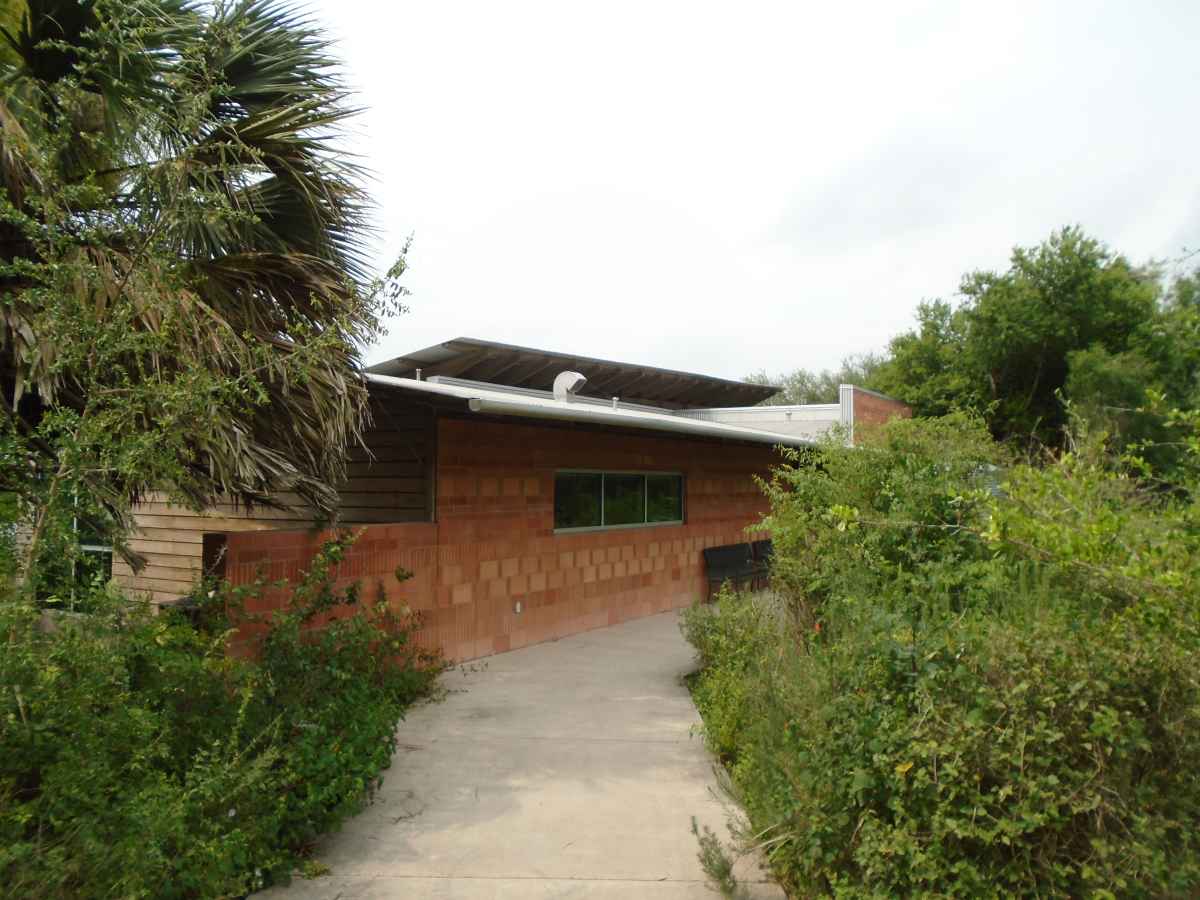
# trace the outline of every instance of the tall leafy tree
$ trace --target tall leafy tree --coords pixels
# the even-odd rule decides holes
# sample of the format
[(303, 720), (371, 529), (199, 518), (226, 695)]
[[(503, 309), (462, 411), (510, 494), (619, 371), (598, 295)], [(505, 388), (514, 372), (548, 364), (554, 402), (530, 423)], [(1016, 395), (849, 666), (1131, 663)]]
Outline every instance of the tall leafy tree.
[(1163, 297), (1158, 315), (1140, 329), (1133, 339), (1135, 350), (1153, 364), (1162, 389), (1168, 401), (1179, 408), (1200, 409), (1200, 268), (1173, 277)]
[(917, 312), (918, 328), (897, 336), (889, 343), (887, 359), (874, 373), (869, 386), (901, 399), (912, 407), (916, 417), (941, 416), (958, 409), (972, 409), (980, 407), (979, 380), (972, 377), (963, 360), (966, 320), (965, 311), (954, 309), (948, 302), (938, 300), (920, 303)]
[(1130, 349), (1132, 336), (1155, 316), (1157, 285), (1152, 273), (1136, 269), (1124, 258), (1076, 228), (1064, 228), (1035, 248), (1014, 248), (1007, 271), (999, 273), (983, 271), (967, 274), (961, 288), (965, 301), (964, 365), (982, 384), (981, 394), (994, 405), (990, 416), (993, 432), (1003, 437), (1021, 439), (1032, 437), (1048, 443), (1057, 442), (1066, 419), (1059, 395), (1067, 380), (1070, 354), (1093, 347), (1115, 354)]
[[(961, 281), (962, 302), (955, 308), (942, 300), (919, 307), (917, 329), (896, 337), (889, 346), (889, 360), (877, 374), (872, 385), (912, 404), (919, 415), (937, 415), (955, 408), (970, 408), (984, 413), (994, 435), (1005, 440), (1059, 444), (1067, 414), (1061, 399), (1074, 353), (1096, 351), (1078, 359), (1094, 371), (1103, 358), (1135, 351), (1139, 336), (1156, 320), (1157, 283), (1153, 271), (1141, 270), (1077, 228), (1064, 228), (1036, 247), (1014, 249), (1007, 270), (970, 272)], [(1121, 384), (1143, 369), (1138, 359), (1126, 359)], [(1090, 375), (1077, 381), (1099, 386), (1104, 381)]]
[(1200, 270), (1176, 276), (1167, 285), (1154, 316), (1137, 328), (1129, 338), (1129, 349), (1114, 354), (1098, 345), (1071, 354), (1065, 393), (1075, 411), (1094, 429), (1106, 434), (1112, 445), (1123, 448), (1139, 470), (1165, 483), (1177, 483), (1180, 468), (1188, 464), (1188, 443), (1180, 440), (1180, 429), (1200, 407)]
[(381, 311), (398, 303), (399, 289), (370, 279), (364, 247), (367, 235), (361, 171), (339, 146), (344, 124), (353, 111), (332, 50), (316, 25), (288, 3), (265, 0), (208, 3), (178, 0), (30, 0), (11, 6), (0, 61), (0, 374), (6, 409), (0, 452), (0, 481), (31, 510), (35, 549), (58, 523), (83, 517), (118, 537), (128, 526), (129, 503), (153, 489), (198, 508), (226, 495), (251, 503), (287, 495), (318, 510), (333, 510), (347, 445), (359, 438), (366, 414), (365, 393), (358, 372), (361, 348), (378, 335)]

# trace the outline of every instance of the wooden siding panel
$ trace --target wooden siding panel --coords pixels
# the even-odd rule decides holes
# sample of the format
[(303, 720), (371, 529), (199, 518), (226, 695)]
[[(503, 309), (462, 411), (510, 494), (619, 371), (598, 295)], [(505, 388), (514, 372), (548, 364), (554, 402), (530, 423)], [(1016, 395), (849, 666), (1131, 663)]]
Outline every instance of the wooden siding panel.
[(348, 476), (353, 479), (366, 477), (381, 478), (425, 478), (425, 466), (421, 461), (388, 462), (376, 461), (351, 462), (348, 466)]
[[(434, 421), (430, 410), (389, 399), (372, 399), (373, 426), (364, 436), (366, 447), (352, 447), (348, 452), (348, 479), (340, 491), (339, 521), (347, 525), (428, 521), (432, 518)], [(302, 528), (313, 524), (312, 513), (304, 509), (295, 495), (280, 494), (278, 500), (294, 507), (286, 510), (256, 505), (251, 511), (234, 502), (221, 502), (200, 513), (169, 503), (164, 496), (151, 496), (134, 511), (139, 533), (129, 544), (146, 559), (147, 565), (136, 574), (122, 561), (114, 559), (114, 576), (134, 592), (147, 595), (155, 602), (166, 602), (187, 593), (202, 571), (204, 533)]]
[(428, 521), (428, 517), (425, 513), (424, 508), (408, 510), (392, 508), (386, 509), (373, 509), (359, 508), (346, 513), (343, 522), (348, 525), (363, 524), (407, 523)]

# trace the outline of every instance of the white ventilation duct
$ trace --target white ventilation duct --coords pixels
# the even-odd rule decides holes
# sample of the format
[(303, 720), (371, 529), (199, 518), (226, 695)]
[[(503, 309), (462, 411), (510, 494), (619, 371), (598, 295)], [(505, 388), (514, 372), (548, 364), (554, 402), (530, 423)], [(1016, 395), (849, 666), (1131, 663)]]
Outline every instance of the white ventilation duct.
[(574, 396), (587, 382), (586, 377), (575, 371), (563, 371), (557, 375), (553, 383), (553, 394), (556, 400), (570, 402)]

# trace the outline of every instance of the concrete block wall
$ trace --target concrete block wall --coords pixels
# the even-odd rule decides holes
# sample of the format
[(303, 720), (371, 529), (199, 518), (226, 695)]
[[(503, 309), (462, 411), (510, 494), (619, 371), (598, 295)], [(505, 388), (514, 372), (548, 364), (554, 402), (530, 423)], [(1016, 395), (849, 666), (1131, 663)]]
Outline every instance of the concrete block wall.
[[(772, 448), (470, 418), (445, 418), (438, 421), (436, 522), (366, 526), (336, 575), (341, 586), (359, 580), (367, 597), (384, 596), (392, 603), (420, 611), (426, 623), (419, 636), (422, 645), (441, 648), (449, 659), (464, 661), (687, 605), (704, 595), (705, 581), (701, 551), (707, 547), (750, 540), (745, 530), (765, 513), (765, 501), (753, 479), (779, 460)], [(554, 474), (564, 468), (682, 472), (685, 477), (685, 524), (557, 534), (553, 527)], [(229, 533), (225, 573), (233, 584), (248, 584), (257, 577), (296, 580), (326, 535), (294, 531)], [(257, 603), (260, 612), (282, 601), (279, 591), (270, 590)], [(402, 584), (393, 575), (398, 565), (415, 575)]]

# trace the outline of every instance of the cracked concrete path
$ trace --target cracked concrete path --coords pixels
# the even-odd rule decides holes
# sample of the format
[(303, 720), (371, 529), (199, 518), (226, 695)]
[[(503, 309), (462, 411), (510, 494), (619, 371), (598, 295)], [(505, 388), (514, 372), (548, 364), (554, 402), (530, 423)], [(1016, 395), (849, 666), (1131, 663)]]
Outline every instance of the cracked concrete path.
[[(434, 900), (546, 900), (550, 898), (679, 900), (717, 897), (705, 885), (691, 828), (692, 816), (726, 838), (726, 812), (708, 753), (692, 729), (700, 720), (681, 678), (694, 667), (693, 653), (678, 631), (678, 613), (666, 613), (495, 656), (444, 675), (445, 701), (415, 708), (399, 728), (400, 745), (374, 804), (323, 841), (316, 856), (333, 874), (272, 889), (257, 896), (279, 900), (378, 900), (385, 898), (430, 898)], [(751, 860), (741, 860), (737, 869), (747, 899), (783, 898)]]

